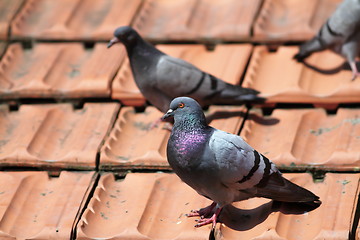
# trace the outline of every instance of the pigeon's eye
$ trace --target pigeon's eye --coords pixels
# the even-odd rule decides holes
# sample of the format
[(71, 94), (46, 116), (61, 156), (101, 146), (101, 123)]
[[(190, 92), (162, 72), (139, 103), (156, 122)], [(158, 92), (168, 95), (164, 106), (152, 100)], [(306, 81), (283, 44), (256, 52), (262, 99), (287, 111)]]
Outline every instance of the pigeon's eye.
[(184, 108), (185, 104), (183, 103), (179, 103), (178, 107), (180, 108)]

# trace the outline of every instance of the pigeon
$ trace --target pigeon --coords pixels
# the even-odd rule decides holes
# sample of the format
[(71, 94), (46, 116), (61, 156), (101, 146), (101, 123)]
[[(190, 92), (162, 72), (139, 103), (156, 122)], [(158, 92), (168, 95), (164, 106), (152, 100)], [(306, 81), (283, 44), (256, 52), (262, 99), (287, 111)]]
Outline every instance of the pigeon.
[(301, 45), (299, 52), (293, 57), (300, 62), (313, 53), (327, 49), (330, 49), (346, 58), (352, 70), (352, 80), (360, 76), (360, 73), (356, 65), (356, 57), (360, 57), (360, 0), (344, 0), (321, 28), (315, 37)]
[(213, 201), (210, 206), (198, 210), (194, 210), (187, 216), (201, 216), (195, 227), (211, 224), (214, 230), (219, 215), (223, 207), (234, 202), (240, 201), (255, 197), (264, 197), (280, 202), (307, 204), (316, 208), (322, 204), (318, 196), (284, 178), (280, 172), (270, 160), (254, 149), (239, 136), (216, 129), (208, 125), (201, 107), (194, 99), (187, 97), (178, 97), (171, 102), (170, 108), (162, 118), (174, 118), (174, 123), (167, 147), (167, 159), (174, 172), (179, 176), (181, 180), (194, 189), (199, 194)]
[(265, 99), (257, 95), (260, 93), (256, 90), (227, 83), (220, 79), (199, 69), (193, 65), (181, 59), (170, 56), (162, 52), (146, 41), (132, 28), (128, 26), (124, 26), (116, 29), (114, 33), (114, 38), (108, 43), (108, 48), (114, 44), (119, 42), (123, 43), (126, 49), (135, 81), (142, 94), (151, 104), (164, 113), (166, 112), (170, 103), (173, 98), (181, 96), (188, 96), (194, 98), (204, 107), (212, 104), (225, 105), (239, 105), (252, 102), (256, 103), (263, 102)]

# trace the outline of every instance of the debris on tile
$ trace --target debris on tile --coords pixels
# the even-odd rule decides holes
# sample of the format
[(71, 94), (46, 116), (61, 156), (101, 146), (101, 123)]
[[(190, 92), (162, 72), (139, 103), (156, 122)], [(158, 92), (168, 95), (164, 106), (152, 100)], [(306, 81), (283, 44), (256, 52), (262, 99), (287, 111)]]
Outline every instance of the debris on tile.
[(261, 4), (261, 0), (246, 1), (228, 0), (218, 1), (212, 0), (208, 1), (202, 0), (169, 1), (165, 0), (146, 0), (138, 15), (135, 18), (133, 26), (147, 39), (161, 41), (165, 40), (186, 41), (236, 41), (250, 39), (250, 33), (252, 24), (256, 14)]
[(314, 36), (327, 19), (337, 7), (341, 0), (293, 0), (289, 1), (277, 0), (265, 0), (253, 27), (254, 35), (253, 39), (257, 41), (300, 41), (307, 40)]
[[(100, 168), (112, 169), (123, 168), (133, 168), (170, 169), (166, 157), (166, 149), (168, 137), (170, 136), (170, 131), (164, 128), (162, 123), (157, 127), (149, 130), (149, 127), (157, 120), (164, 115), (154, 107), (147, 107), (144, 112), (137, 112), (131, 107), (123, 107), (120, 112), (116, 122), (109, 136), (101, 149), (100, 158)], [(222, 130), (237, 134), (241, 126), (246, 112), (245, 107), (223, 106), (211, 106), (206, 114), (208, 115), (210, 120), (212, 120), (211, 125)]]
[(193, 219), (189, 219), (184, 215), (191, 210), (210, 204), (210, 201), (203, 197), (199, 196), (196, 192), (179, 180), (175, 174), (153, 173), (148, 174), (140, 173), (129, 173), (124, 180), (116, 180), (110, 172), (101, 176), (99, 183), (89, 204), (77, 226), (77, 239), (111, 238), (120, 239), (199, 239), (206, 240), (210, 229), (206, 227), (198, 229), (193, 228), (194, 223)]
[(74, 98), (97, 97), (106, 97), (110, 96), (110, 84), (125, 56), (124, 48), (118, 45), (116, 51), (107, 51), (105, 43), (96, 43), (93, 49), (85, 49), (81, 43), (39, 43), (35, 45), (33, 49), (23, 49), (19, 43), (15, 43), (8, 46), (5, 54), (0, 63), (0, 97), (7, 98)]
[(296, 61), (292, 58), (298, 51), (298, 47), (292, 46), (280, 46), (276, 52), (271, 52), (264, 46), (257, 46), (255, 48), (242, 86), (256, 89), (260, 91), (264, 97), (266, 97), (268, 103), (291, 103), (334, 104), (360, 102), (360, 81), (351, 81), (352, 73), (350, 69), (344, 69), (344, 59), (329, 50), (312, 54), (309, 58), (305, 60), (313, 69), (307, 67), (303, 64)]
[[(229, 45), (217, 45), (213, 51), (207, 50), (205, 46), (201, 45), (158, 45), (157, 48), (171, 56), (183, 59), (193, 64), (203, 70), (210, 73), (215, 76), (220, 78), (225, 81), (234, 84), (239, 84), (245, 70), (253, 47), (249, 44), (231, 44)], [(131, 71), (128, 59), (126, 59), (119, 70), (112, 84), (112, 98), (120, 100), (124, 105), (139, 106), (145, 104), (145, 99), (141, 94), (134, 81), (132, 71)]]
[(64, 0), (60, 1), (46, 0), (27, 0), (25, 4), (12, 22), (11, 26), (12, 32), (12, 39), (36, 39), (69, 40), (88, 40), (95, 41), (111, 39), (115, 28), (122, 25), (129, 25), (141, 4), (141, 0), (104, 0), (100, 1), (94, 0)]
[(95, 172), (68, 172), (64, 171), (60, 173), (59, 177), (49, 177), (47, 172), (36, 172), (29, 171), (25, 172), (0, 172), (0, 239), (70, 239), (70, 235), (77, 215), (84, 200), (88, 188), (91, 183)]
[(352, 109), (340, 108), (335, 115), (328, 115), (324, 109), (275, 109), (271, 115), (263, 117), (255, 111), (251, 111), (249, 118), (245, 123), (240, 135), (251, 145), (260, 152), (264, 154), (281, 168), (298, 169), (304, 169), (313, 168), (327, 170), (338, 170), (355, 171), (360, 163), (360, 109)]
[[(199, 195), (184, 183), (175, 174), (155, 173), (128, 173), (124, 180), (116, 180), (110, 172), (102, 176), (92, 198), (77, 227), (78, 239), (110, 238), (127, 239), (207, 239), (211, 226), (206, 226), (202, 228), (194, 228), (195, 218), (188, 218), (184, 215), (192, 209), (198, 209), (209, 205), (211, 201)], [(345, 174), (327, 173), (323, 182), (314, 183), (311, 175), (304, 173), (283, 174), (288, 179), (316, 193), (322, 201), (322, 205), (314, 211), (306, 212), (296, 204), (278, 204), (265, 199), (256, 198), (236, 203), (232, 206), (226, 206), (220, 216), (220, 220), (224, 222), (218, 230), (219, 239), (250, 239), (255, 238), (268, 239), (272, 237), (276, 239), (297, 239), (300, 235), (302, 239), (347, 239), (352, 223), (357, 196), (359, 192), (359, 174)], [(343, 185), (342, 181), (349, 181), (347, 185)]]
[(82, 109), (73, 109), (72, 105), (66, 104), (21, 105), (18, 111), (10, 111), (5, 105), (1, 105), (0, 112), (0, 120), (2, 123), (0, 126), (0, 167), (12, 166), (13, 167), (33, 167), (87, 169), (94, 169), (96, 165), (96, 157), (102, 141), (110, 128), (120, 106), (115, 103), (86, 103)]

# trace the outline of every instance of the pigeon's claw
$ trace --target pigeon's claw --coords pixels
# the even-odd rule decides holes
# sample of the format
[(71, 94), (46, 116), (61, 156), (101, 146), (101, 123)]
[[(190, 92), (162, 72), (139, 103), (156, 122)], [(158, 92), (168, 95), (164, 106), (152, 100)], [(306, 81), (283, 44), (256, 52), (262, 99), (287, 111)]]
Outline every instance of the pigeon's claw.
[(352, 80), (354, 80), (358, 77), (360, 77), (360, 73), (357, 68), (355, 61), (351, 61), (350, 64), (350, 65), (352, 72)]
[(212, 204), (206, 207), (199, 210), (190, 210), (192, 211), (188, 214), (185, 215), (188, 217), (196, 217), (198, 216), (203, 217), (210, 216), (210, 215), (215, 207), (216, 205), (216, 204), (214, 201)]
[[(217, 208), (214, 214), (209, 218), (205, 218), (201, 217), (201, 218), (196, 220), (197, 224), (194, 226), (197, 227), (197, 228), (205, 225), (212, 224), (212, 229), (216, 229), (215, 228), (217, 221), (219, 215), (222, 209), (223, 208)], [(211, 206), (210, 204), (209, 208)]]
[(358, 77), (360, 77), (360, 72), (353, 72), (352, 77), (352, 81), (356, 79)]

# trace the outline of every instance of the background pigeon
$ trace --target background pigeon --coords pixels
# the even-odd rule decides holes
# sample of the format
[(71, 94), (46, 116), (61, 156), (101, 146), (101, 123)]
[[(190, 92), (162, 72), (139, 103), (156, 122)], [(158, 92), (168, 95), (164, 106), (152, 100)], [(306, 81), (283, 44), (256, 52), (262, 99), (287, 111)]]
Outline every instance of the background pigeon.
[(299, 53), (293, 57), (299, 61), (300, 61), (312, 54), (314, 52), (321, 51), (325, 49), (330, 49), (346, 58), (352, 70), (352, 81), (360, 74), (355, 63), (356, 57), (360, 55), (360, 0), (344, 0), (321, 28), (315, 37), (301, 45)]
[[(201, 226), (212, 223), (214, 228), (219, 214), (224, 206), (233, 202), (244, 200), (254, 197), (263, 197), (282, 202), (293, 202), (306, 203), (315, 208), (322, 204), (318, 196), (284, 178), (274, 164), (264, 156), (256, 151), (239, 136), (215, 129), (207, 125), (201, 106), (193, 99), (186, 97), (180, 97), (172, 100), (169, 111), (162, 118), (174, 117), (174, 124), (167, 148), (167, 157), (170, 165), (174, 171), (183, 181), (194, 189), (200, 194), (214, 201), (209, 207), (193, 212), (187, 216), (202, 216), (195, 227)], [(209, 218), (204, 218), (215, 210), (215, 213)]]
[(157, 49), (149, 43), (144, 40), (132, 27), (124, 26), (116, 29), (114, 33), (115, 37), (109, 42), (108, 47), (110, 47), (117, 42), (121, 42), (125, 45), (136, 84), (146, 99), (153, 105), (161, 111), (165, 113), (172, 99), (179, 96), (189, 96), (197, 100), (203, 107), (212, 104), (218, 104), (237, 105), (249, 102), (261, 102), (265, 99), (258, 96), (259, 92), (255, 90), (234, 85), (227, 83), (222, 80), (202, 71), (193, 65), (183, 60), (169, 56)]

